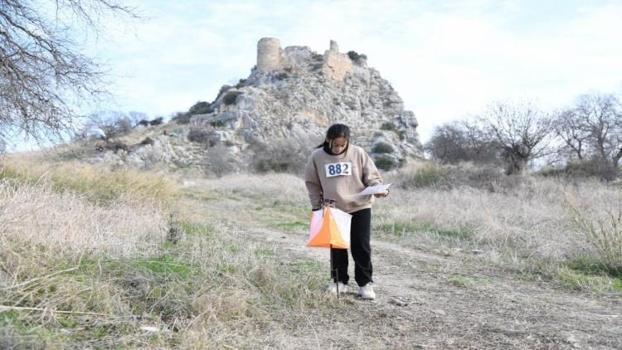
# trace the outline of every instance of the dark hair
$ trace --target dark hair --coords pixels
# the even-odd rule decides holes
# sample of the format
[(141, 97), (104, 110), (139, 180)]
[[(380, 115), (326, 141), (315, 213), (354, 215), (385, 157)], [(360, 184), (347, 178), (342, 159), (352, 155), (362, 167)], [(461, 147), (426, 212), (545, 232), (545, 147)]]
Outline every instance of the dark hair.
[(333, 155), (331, 148), (330, 141), (340, 137), (344, 137), (347, 142), (346, 147), (342, 153), (347, 152), (350, 142), (350, 129), (347, 125), (343, 124), (332, 124), (328, 129), (326, 133), (326, 137), (323, 143), (316, 148), (322, 148), (327, 153)]

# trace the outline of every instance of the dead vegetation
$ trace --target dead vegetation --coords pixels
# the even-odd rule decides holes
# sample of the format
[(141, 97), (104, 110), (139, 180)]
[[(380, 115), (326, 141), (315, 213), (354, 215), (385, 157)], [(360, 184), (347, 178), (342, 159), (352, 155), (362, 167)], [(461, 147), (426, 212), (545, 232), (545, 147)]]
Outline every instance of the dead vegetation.
[[(379, 299), (374, 302), (363, 302), (350, 295), (335, 300), (323, 293), (328, 262), (326, 251), (304, 248), (309, 210), (303, 181), (294, 175), (232, 175), (214, 179), (178, 179), (165, 175), (155, 177), (139, 172), (109, 173), (88, 165), (59, 167), (43, 163), (6, 163), (0, 173), (0, 347), (89, 348), (366, 348), (619, 348), (621, 280), (615, 266), (616, 221), (601, 213), (618, 213), (620, 189), (596, 182), (569, 183), (552, 179), (526, 178), (512, 185), (436, 187), (432, 185), (400, 188), (419, 168), (411, 168), (388, 176), (397, 185), (388, 198), (377, 202), (374, 211), (374, 258)], [(601, 238), (601, 228), (607, 230), (606, 240)], [(594, 238), (585, 228), (594, 227)], [(611, 250), (601, 250), (604, 241)]]

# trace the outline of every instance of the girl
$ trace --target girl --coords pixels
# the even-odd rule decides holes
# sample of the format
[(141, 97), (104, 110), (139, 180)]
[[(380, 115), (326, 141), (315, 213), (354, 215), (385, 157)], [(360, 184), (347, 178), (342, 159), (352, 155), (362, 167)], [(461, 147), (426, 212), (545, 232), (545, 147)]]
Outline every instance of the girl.
[[(370, 237), (371, 209), (374, 198), (370, 195), (364, 196), (358, 195), (365, 187), (382, 183), (382, 179), (373, 161), (367, 153), (360, 147), (350, 144), (350, 129), (345, 124), (334, 124), (327, 131), (325, 141), (311, 155), (305, 170), (305, 182), (313, 210), (319, 210), (325, 201), (334, 201), (335, 207), (352, 215), (350, 248), (355, 264), (355, 279), (359, 287), (358, 295), (365, 299), (375, 299), (375, 293), (373, 288)], [(331, 293), (347, 292), (348, 277), (348, 254), (347, 249), (331, 249), (331, 257), (334, 265), (330, 275), (332, 280), (328, 289)], [(387, 193), (374, 195), (380, 197), (386, 197)]]

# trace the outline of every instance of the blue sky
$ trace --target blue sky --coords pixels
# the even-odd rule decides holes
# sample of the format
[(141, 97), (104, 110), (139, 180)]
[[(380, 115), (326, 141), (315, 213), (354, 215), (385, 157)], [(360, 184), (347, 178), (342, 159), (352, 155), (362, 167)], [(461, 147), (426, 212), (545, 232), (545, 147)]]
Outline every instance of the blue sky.
[(428, 139), (434, 127), (444, 122), (476, 114), (493, 101), (531, 101), (547, 111), (570, 105), (579, 94), (593, 92), (622, 93), (622, 1), (508, 1), (498, 0), (444, 1), (292, 0), (249, 1), (130, 1), (144, 18), (136, 22), (108, 20), (104, 34), (88, 48), (87, 52), (106, 64), (111, 74), (109, 78), (115, 99), (99, 105), (100, 109), (135, 110), (154, 115), (168, 115), (177, 111), (185, 111), (198, 100), (212, 101), (222, 84), (230, 84), (248, 76), (256, 58), (256, 42), (263, 37), (278, 37), (283, 47), (296, 45), (307, 46), (322, 54), (327, 48), (331, 39), (336, 40), (342, 52), (352, 50), (368, 55), (368, 65), (377, 69), (393, 86), (404, 100), (407, 109), (414, 111), (420, 121), (419, 133), (424, 141)]

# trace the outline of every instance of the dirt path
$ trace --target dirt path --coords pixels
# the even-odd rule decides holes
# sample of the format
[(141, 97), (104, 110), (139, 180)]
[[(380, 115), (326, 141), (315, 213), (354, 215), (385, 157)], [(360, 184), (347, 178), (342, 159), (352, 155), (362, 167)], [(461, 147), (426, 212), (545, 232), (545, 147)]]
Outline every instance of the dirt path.
[[(359, 300), (353, 295), (344, 296), (344, 301), (353, 305), (347, 315), (335, 315), (334, 320), (323, 320), (311, 327), (314, 331), (287, 335), (293, 339), (287, 347), (302, 348), (449, 349), (622, 349), (622, 298), (618, 295), (606, 296), (575, 292), (557, 288), (551, 283), (521, 280), (518, 276), (500, 270), (466, 254), (462, 255), (443, 256), (418, 249), (412, 249), (372, 238), (373, 258), (377, 297), (373, 302)], [(309, 249), (304, 246), (306, 236), (305, 232), (288, 233), (261, 225), (249, 215), (242, 215), (229, 224), (245, 237), (275, 245), (283, 253), (283, 259), (289, 261), (303, 257), (317, 259), (328, 266), (328, 251), (323, 249)], [(227, 208), (221, 202), (217, 205), (203, 204), (206, 211), (215, 215)]]

